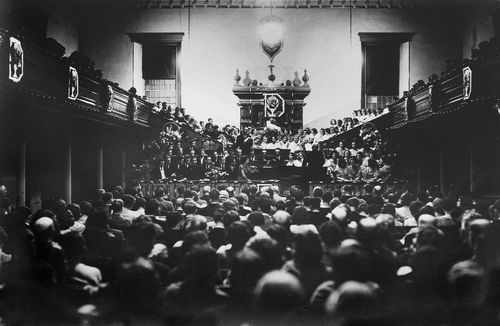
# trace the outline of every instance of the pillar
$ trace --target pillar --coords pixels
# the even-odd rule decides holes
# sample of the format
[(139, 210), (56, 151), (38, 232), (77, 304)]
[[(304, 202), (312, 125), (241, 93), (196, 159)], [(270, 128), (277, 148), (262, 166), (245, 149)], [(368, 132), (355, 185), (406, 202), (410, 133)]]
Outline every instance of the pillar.
[(72, 149), (71, 144), (68, 144), (66, 148), (65, 163), (64, 187), (64, 197), (67, 203), (71, 203), (72, 201)]
[(417, 158), (417, 166), (416, 173), (417, 189), (421, 190), (422, 188), (422, 150), (420, 147), (419, 150)]
[(97, 185), (97, 189), (102, 189), (104, 188), (103, 179), (103, 161), (104, 163), (103, 154), (103, 147), (99, 147), (98, 152), (98, 161), (97, 159), (98, 165), (98, 172)]
[(126, 174), (127, 166), (126, 155), (126, 151), (122, 151), (121, 154), (121, 185), (124, 190), (126, 187)]
[(23, 140), (20, 145), (19, 149), (18, 166), (18, 183), (17, 204), (18, 207), (26, 206), (26, 142), (27, 141)]
[(471, 146), (470, 149), (470, 172), (469, 170), (470, 178), (470, 182), (469, 187), (470, 192), (475, 192), (477, 187), (475, 178), (476, 180), (477, 165), (475, 152), (473, 146)]
[(440, 149), (439, 154), (439, 185), (441, 193), (445, 194), (445, 181), (444, 172), (445, 174), (444, 167), (444, 150), (442, 149)]

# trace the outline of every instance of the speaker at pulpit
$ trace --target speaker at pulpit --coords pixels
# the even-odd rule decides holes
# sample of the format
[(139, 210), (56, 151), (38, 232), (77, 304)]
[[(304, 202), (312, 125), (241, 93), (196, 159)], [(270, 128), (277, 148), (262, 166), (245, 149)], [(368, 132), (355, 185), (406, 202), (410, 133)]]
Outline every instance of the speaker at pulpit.
[(309, 79), (306, 69), (301, 81), (296, 71), (294, 80), (288, 80), (284, 83), (278, 84), (273, 84), (275, 77), (272, 71), (273, 66), (270, 66), (271, 70), (271, 74), (269, 77), (269, 84), (264, 84), (250, 78), (250, 74), (247, 70), (242, 81), (238, 69), (235, 78), (235, 84), (233, 87), (233, 94), (238, 97), (238, 105), (240, 109), (240, 128), (248, 127), (259, 128), (264, 128), (269, 121), (282, 128), (289, 129), (295, 131), (303, 127), (303, 109), (305, 105), (304, 99), (308, 96), (311, 90), (309, 83)]

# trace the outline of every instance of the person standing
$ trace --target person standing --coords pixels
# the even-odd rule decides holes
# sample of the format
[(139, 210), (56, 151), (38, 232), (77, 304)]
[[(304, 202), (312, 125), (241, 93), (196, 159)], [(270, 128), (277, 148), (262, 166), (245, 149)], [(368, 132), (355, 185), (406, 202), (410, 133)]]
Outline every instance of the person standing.
[(306, 152), (306, 155), (302, 166), (306, 169), (305, 174), (312, 180), (319, 180), (323, 179), (323, 170), (324, 160), (323, 153), (319, 151), (319, 145), (315, 144), (310, 152)]

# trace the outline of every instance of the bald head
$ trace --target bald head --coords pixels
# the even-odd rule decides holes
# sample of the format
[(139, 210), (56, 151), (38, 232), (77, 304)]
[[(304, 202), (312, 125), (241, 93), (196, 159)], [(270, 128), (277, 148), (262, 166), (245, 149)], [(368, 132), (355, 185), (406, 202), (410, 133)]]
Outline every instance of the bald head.
[(33, 225), (33, 231), (36, 238), (43, 240), (47, 240), (51, 238), (52, 237), (55, 230), (54, 227), (54, 222), (51, 218), (47, 217), (42, 217), (35, 221)]
[(477, 242), (478, 238), (483, 235), (491, 224), (491, 221), (487, 219), (481, 218), (470, 222), (468, 236), (469, 234), (469, 243), (473, 248)]
[(430, 226), (437, 226), (437, 221), (435, 216), (428, 214), (422, 214), (418, 219), (418, 225), (419, 227)]
[(359, 223), (362, 228), (367, 231), (371, 231), (375, 230), (377, 226), (377, 222), (374, 218), (368, 217), (366, 218), (362, 218)]
[(325, 310), (330, 314), (338, 314), (345, 318), (352, 318), (358, 314), (360, 309), (363, 311), (368, 311), (376, 307), (378, 300), (377, 289), (375, 285), (353, 281), (346, 281), (339, 288), (330, 295), (325, 304)]
[(376, 218), (376, 220), (377, 224), (384, 228), (391, 228), (395, 226), (395, 217), (390, 214), (379, 214)]
[(291, 215), (287, 212), (282, 210), (278, 210), (273, 216), (273, 221), (278, 224), (286, 226), (290, 224), (291, 222)]
[(347, 211), (347, 207), (343, 205), (337, 205), (332, 211), (332, 215), (337, 219), (341, 221), (344, 221), (347, 217), (348, 213)]
[(272, 271), (263, 276), (256, 285), (255, 292), (256, 301), (259, 308), (264, 311), (273, 312), (281, 312), (292, 311), (299, 308), (305, 298), (305, 294), (299, 280), (295, 276), (283, 271)]
[(207, 227), (207, 222), (208, 222), (206, 217), (201, 215), (195, 215), (186, 220), (186, 232), (188, 233), (194, 231), (206, 231)]

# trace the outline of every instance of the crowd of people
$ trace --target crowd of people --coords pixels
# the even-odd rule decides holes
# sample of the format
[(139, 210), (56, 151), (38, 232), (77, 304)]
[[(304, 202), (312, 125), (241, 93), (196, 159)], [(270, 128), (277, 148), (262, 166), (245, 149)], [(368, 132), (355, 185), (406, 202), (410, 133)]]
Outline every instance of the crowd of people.
[(80, 324), (254, 325), (277, 324), (394, 325), (405, 324), (476, 325), (499, 323), (500, 200), (488, 207), (452, 191), (444, 196), (435, 189), (424, 192), (408, 189), (404, 192), (367, 183), (357, 194), (350, 185), (328, 193), (317, 187), (309, 195), (297, 186), (282, 190), (276, 185), (260, 188), (252, 183), (237, 193), (231, 187), (176, 188), (176, 193), (166, 194), (162, 188), (157, 188), (154, 194), (143, 194), (140, 188), (101, 190), (87, 202), (68, 203), (60, 199), (43, 202), (44, 208), (34, 212), (25, 207), (12, 208), (5, 186), (0, 193), (0, 269), (2, 322), (8, 324)]
[[(266, 166), (282, 167), (286, 166), (303, 167), (312, 171), (304, 172), (315, 180), (362, 181), (367, 182), (388, 181), (392, 172), (392, 161), (381, 149), (380, 135), (376, 134), (375, 140), (369, 140), (363, 132), (365, 126), (371, 125), (370, 120), (384, 113), (384, 110), (354, 110), (355, 119), (331, 120), (331, 128), (306, 128), (294, 131), (277, 126), (274, 119), (269, 120), (266, 128), (259, 130), (255, 128), (246, 128), (240, 129), (227, 125), (220, 131), (211, 118), (201, 129), (194, 119), (185, 114), (185, 109), (176, 108), (174, 114), (164, 102), (164, 108), (159, 112), (171, 118), (177, 124), (167, 124), (154, 143), (151, 158), (154, 163), (149, 165), (152, 171), (146, 178), (155, 180), (172, 179), (218, 179), (243, 180), (258, 179), (259, 167)], [(206, 136), (220, 140), (223, 144), (216, 150), (211, 149), (207, 138), (203, 141), (192, 140), (183, 148), (187, 140), (182, 133), (182, 126), (187, 127), (194, 123), (197, 127), (193, 129)], [(358, 136), (354, 137), (352, 142), (346, 144), (342, 141), (336, 141), (335, 136), (362, 122), (365, 124)], [(314, 153), (313, 148), (321, 150), (321, 155)]]
[[(226, 148), (243, 145), (246, 148), (262, 149), (264, 150), (283, 149), (295, 152), (303, 150), (310, 151), (313, 145), (328, 141), (334, 137), (361, 124), (368, 122), (388, 112), (387, 110), (379, 109), (361, 109), (353, 111), (352, 117), (346, 117), (342, 119), (330, 119), (330, 127), (320, 128), (306, 128), (293, 132), (289, 129), (279, 127), (275, 118), (270, 118), (267, 122), (266, 127), (260, 130), (256, 128), (245, 128), (241, 130), (237, 127), (228, 124), (221, 128), (210, 117), (206, 122), (202, 121), (198, 121), (193, 117), (186, 113), (185, 108), (181, 108), (177, 107), (173, 109), (164, 102), (158, 102), (155, 106), (153, 112), (159, 114), (176, 123), (180, 126), (187, 127), (201, 135), (208, 136), (217, 141), (221, 141)], [(174, 141), (183, 138), (179, 130), (173, 130), (171, 128), (165, 132), (165, 136)]]

